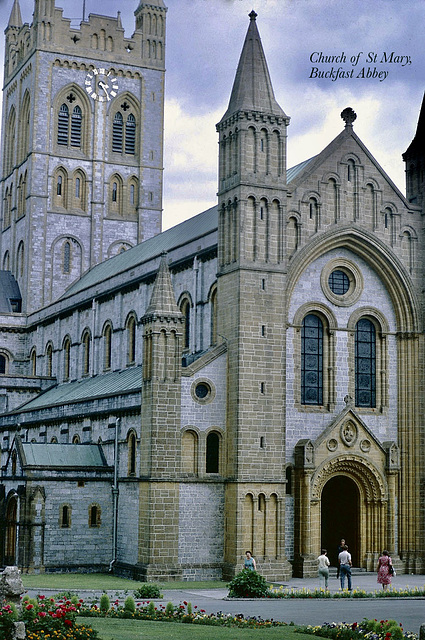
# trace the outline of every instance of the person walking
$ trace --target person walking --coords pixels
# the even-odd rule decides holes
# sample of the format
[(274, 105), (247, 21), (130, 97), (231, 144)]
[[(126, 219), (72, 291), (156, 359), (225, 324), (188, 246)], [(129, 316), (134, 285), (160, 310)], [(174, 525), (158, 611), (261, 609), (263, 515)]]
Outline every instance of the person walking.
[(318, 571), (320, 586), (320, 588), (328, 590), (328, 586), (329, 570), (330, 562), (327, 556), (327, 552), (326, 548), (321, 550), (321, 555), (317, 558), (318, 562)]
[(250, 570), (252, 571), (256, 571), (256, 564), (255, 560), (252, 556), (251, 551), (246, 551), (246, 556), (244, 562), (244, 569)]
[(338, 558), (340, 570), (340, 578), (341, 588), (343, 591), (345, 584), (345, 576), (348, 580), (348, 590), (350, 591), (352, 590), (351, 569), (352, 564), (351, 555), (348, 551), (348, 546), (344, 545), (343, 551), (339, 554)]
[(378, 576), (377, 577), (377, 583), (382, 584), (383, 590), (386, 590), (389, 584), (391, 584), (392, 576), (391, 567), (392, 569), (392, 561), (387, 550), (383, 550), (382, 555), (379, 557), (377, 567)]

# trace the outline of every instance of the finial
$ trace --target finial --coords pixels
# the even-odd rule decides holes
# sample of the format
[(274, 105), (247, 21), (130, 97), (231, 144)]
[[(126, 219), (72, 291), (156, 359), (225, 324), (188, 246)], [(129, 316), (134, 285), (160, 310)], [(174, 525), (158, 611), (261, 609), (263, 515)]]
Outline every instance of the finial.
[(255, 21), (258, 14), (253, 10), (249, 13), (249, 17), (251, 21)]
[(346, 127), (352, 127), (353, 124), (357, 117), (356, 113), (354, 111), (351, 107), (347, 107), (340, 113), (341, 117), (344, 121)]

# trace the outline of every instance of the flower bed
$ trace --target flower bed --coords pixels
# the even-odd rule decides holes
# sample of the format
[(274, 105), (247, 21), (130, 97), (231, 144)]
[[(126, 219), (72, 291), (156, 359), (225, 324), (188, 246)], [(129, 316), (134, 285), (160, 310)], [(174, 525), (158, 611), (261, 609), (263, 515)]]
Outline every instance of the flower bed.
[(285, 626), (287, 623), (271, 620), (264, 620), (259, 617), (245, 617), (241, 614), (235, 615), (219, 612), (215, 614), (207, 614), (205, 610), (201, 609), (186, 601), (177, 606), (170, 602), (166, 605), (161, 604), (156, 605), (154, 601), (139, 602), (132, 610), (131, 604), (128, 597), (125, 605), (119, 605), (118, 601), (114, 602), (109, 610), (103, 610), (95, 603), (80, 607), (78, 614), (85, 617), (101, 617), (170, 622), (175, 622), (213, 626), (220, 626), (246, 628), (260, 628), (276, 626)]
[(299, 632), (337, 640), (406, 640), (417, 640), (417, 635), (413, 633), (404, 631), (401, 625), (394, 620), (369, 620), (365, 618), (359, 623), (355, 622), (351, 624), (345, 623), (326, 623), (320, 626), (315, 626), (309, 625), (297, 628), (296, 631)]
[(421, 588), (416, 587), (412, 589), (408, 588), (402, 589), (395, 589), (391, 588), (386, 590), (377, 590), (370, 592), (360, 589), (353, 589), (352, 591), (344, 590), (333, 592), (323, 589), (317, 589), (312, 590), (304, 588), (302, 589), (289, 589), (282, 586), (276, 587), (270, 586), (265, 597), (270, 598), (285, 598), (289, 599), (298, 598), (325, 598), (330, 599), (353, 598), (384, 598), (407, 597), (425, 597), (425, 586)]
[(53, 638), (57, 640), (94, 640), (98, 638), (97, 632), (91, 628), (76, 624), (75, 619), (82, 602), (67, 600), (57, 600), (40, 596), (36, 599), (31, 599), (26, 595), (22, 601), (22, 611), (18, 610), (10, 604), (4, 604), (0, 611), (0, 637), (4, 640), (10, 640), (14, 622), (21, 621), (25, 623), (27, 636), (27, 640), (41, 640), (47, 638)]

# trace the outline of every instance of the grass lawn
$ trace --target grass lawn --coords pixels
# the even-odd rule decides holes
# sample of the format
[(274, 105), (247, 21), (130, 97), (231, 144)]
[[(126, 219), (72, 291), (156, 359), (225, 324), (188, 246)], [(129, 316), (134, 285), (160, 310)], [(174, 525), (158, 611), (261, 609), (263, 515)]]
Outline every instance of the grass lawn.
[(263, 640), (311, 640), (312, 636), (303, 634), (295, 633), (295, 626), (252, 629), (228, 628), (178, 623), (122, 620), (110, 619), (86, 618), (78, 617), (77, 622), (96, 629), (99, 633), (101, 640), (215, 640), (259, 640), (260, 635)]
[[(66, 573), (62, 574), (45, 574), (33, 575), (23, 574), (21, 575), (25, 589), (39, 589), (41, 592), (43, 588), (54, 589), (58, 591), (63, 591), (67, 590), (76, 591), (85, 589), (92, 590), (127, 590), (131, 592), (138, 588), (142, 583), (138, 581), (118, 577), (108, 574), (83, 574)], [(203, 589), (226, 588), (226, 583), (219, 581), (193, 582), (182, 581), (177, 582), (166, 582), (158, 583), (161, 589)]]

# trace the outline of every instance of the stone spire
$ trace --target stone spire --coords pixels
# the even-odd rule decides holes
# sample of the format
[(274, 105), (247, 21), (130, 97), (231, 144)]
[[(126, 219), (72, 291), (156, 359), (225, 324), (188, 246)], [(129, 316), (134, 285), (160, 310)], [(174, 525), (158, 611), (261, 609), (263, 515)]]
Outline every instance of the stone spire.
[(22, 20), (20, 7), (19, 0), (14, 0), (14, 3), (11, 12), (8, 24), (8, 27), (16, 27), (20, 28), (23, 24)]
[(252, 10), (249, 15), (250, 22), (240, 58), (227, 111), (222, 120), (241, 110), (256, 111), (287, 118), (283, 110), (276, 101), (264, 52), (256, 21), (257, 14)]
[(422, 155), (424, 150), (425, 136), (425, 92), (424, 94), (422, 104), (419, 117), (417, 126), (416, 133), (411, 143), (406, 151), (402, 156), (404, 161), (408, 161), (411, 157), (419, 153)]
[(182, 315), (176, 303), (173, 287), (167, 261), (167, 254), (163, 252), (150, 301), (147, 309), (144, 318), (151, 317), (174, 317)]

